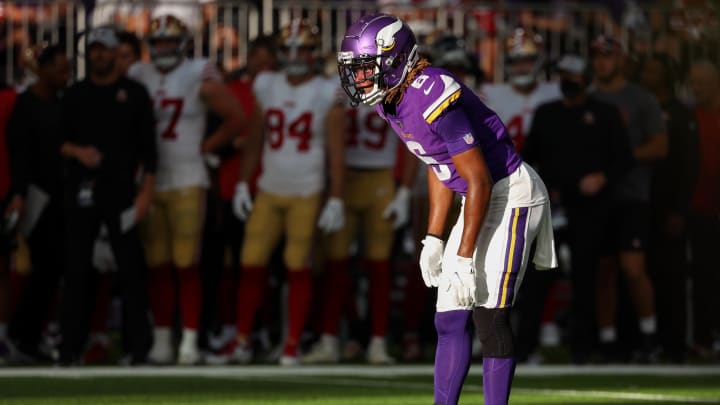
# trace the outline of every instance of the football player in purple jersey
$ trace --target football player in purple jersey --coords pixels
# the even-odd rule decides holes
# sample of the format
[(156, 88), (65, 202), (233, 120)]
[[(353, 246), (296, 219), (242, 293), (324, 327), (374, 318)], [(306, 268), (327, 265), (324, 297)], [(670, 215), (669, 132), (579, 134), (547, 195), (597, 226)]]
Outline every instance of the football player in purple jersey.
[[(556, 268), (549, 202), (546, 189), (539, 177), (517, 154), (502, 122), (470, 89), (445, 70), (433, 67), (418, 56), (415, 35), (403, 21), (392, 15), (376, 14), (363, 17), (349, 28), (344, 36), (338, 58), (341, 83), (353, 104), (363, 103), (374, 106), (412, 152), (427, 165), (430, 210), (428, 227), (420, 257), (422, 278), (428, 287), (438, 287), (435, 321), (438, 338), (435, 365), (434, 404), (457, 404), (469, 368), (471, 352), (471, 314), (482, 341), (485, 405), (507, 404), (515, 366), (512, 334), (509, 315), (529, 259), (530, 245), (537, 236), (537, 247), (534, 259), (537, 268)], [(441, 236), (455, 192), (462, 196), (463, 207), (447, 241), (443, 241)]]

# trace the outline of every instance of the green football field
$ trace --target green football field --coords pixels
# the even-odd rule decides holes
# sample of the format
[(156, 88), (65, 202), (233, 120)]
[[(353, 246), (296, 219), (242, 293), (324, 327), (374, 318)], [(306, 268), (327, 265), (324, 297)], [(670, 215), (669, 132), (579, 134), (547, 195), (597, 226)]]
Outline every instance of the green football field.
[[(12, 368), (0, 369), (0, 404), (244, 404), (336, 404), (389, 405), (432, 404), (432, 368), (428, 366), (390, 367), (353, 366), (284, 368), (264, 366), (242, 367), (148, 368), (84, 368), (70, 369)], [(720, 404), (720, 368), (716, 367), (519, 367), (510, 404)], [(483, 404), (481, 367), (475, 366), (468, 377), (460, 404)]]

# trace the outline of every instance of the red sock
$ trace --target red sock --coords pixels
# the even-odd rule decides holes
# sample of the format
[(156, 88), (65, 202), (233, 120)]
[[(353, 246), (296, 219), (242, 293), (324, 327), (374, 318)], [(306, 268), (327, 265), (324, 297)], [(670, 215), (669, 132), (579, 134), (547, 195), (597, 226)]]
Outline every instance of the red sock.
[(303, 330), (308, 313), (311, 301), (312, 287), (312, 275), (308, 268), (294, 271), (288, 270), (288, 314), (289, 320), (288, 335), (284, 350), (284, 355), (297, 356), (298, 343)]
[(183, 328), (197, 330), (199, 324), (201, 300), (201, 292), (199, 268), (197, 264), (189, 267), (178, 269), (180, 306)]
[(369, 271), (370, 316), (372, 324), (371, 328), (372, 336), (377, 336), (384, 337), (387, 333), (390, 305), (390, 270), (389, 261), (385, 260), (381, 261), (372, 261), (368, 260), (367, 264)]
[(237, 293), (237, 316), (236, 323), (238, 335), (249, 336), (253, 329), (255, 318), (263, 297), (265, 291), (266, 275), (266, 267), (242, 266)]
[(104, 273), (99, 275), (97, 284), (95, 306), (91, 323), (91, 333), (98, 333), (105, 332), (107, 323), (109, 308), (111, 297), (111, 286), (112, 280), (110, 274)]
[(339, 325), (343, 310), (343, 305), (345, 301), (348, 289), (349, 279), (347, 265), (347, 260), (335, 260), (326, 262), (325, 274), (322, 294), (322, 310), (323, 316), (322, 333), (337, 336), (339, 329)]
[(413, 333), (418, 334), (420, 330), (425, 302), (429, 289), (425, 287), (421, 277), (419, 266), (413, 262), (413, 266), (408, 266), (407, 271), (403, 314), (404, 314), (405, 323), (404, 328), (407, 333)]
[(238, 288), (238, 275), (232, 268), (226, 267), (223, 272), (218, 289), (218, 306), (220, 322), (224, 325), (230, 325), (235, 323), (236, 317), (236, 304)]
[(175, 290), (173, 280), (173, 266), (168, 264), (163, 265), (150, 268), (149, 273), (149, 280), (148, 284), (149, 290), (150, 303), (153, 315), (155, 327), (171, 327), (174, 305)]

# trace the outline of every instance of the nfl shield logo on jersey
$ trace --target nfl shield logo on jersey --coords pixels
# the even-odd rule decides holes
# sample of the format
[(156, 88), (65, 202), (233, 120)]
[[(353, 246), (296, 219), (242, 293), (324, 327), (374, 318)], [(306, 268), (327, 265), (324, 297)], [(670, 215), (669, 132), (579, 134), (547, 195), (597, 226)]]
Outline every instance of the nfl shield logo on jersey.
[(463, 138), (466, 143), (467, 144), (471, 145), (474, 141), (474, 138), (472, 134), (470, 133), (468, 133), (464, 135)]

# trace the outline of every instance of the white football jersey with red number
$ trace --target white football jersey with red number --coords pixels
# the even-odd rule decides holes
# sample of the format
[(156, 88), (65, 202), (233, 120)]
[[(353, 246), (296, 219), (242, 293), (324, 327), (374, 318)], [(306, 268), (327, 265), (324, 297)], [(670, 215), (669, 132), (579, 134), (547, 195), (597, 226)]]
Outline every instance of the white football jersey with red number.
[(262, 159), (262, 173), (258, 181), (258, 186), (261, 190), (280, 195), (305, 196), (323, 191), (325, 179), (325, 121), (329, 110), (337, 103), (345, 102), (340, 97), (338, 81), (317, 76), (295, 87), (289, 83), (285, 74), (281, 72), (265, 72), (258, 75), (253, 84), (253, 91), (264, 115), (265, 131), (265, 141)]
[(398, 140), (386, 122), (377, 114), (373, 108), (361, 103), (357, 108), (348, 108), (347, 113), (346, 150), (346, 166), (353, 168), (370, 169), (381, 169), (392, 168), (395, 164)]
[(558, 83), (542, 82), (529, 94), (522, 94), (514, 90), (511, 84), (489, 84), (482, 87), (480, 92), (482, 100), (492, 109), (496, 112), (505, 125), (518, 151), (522, 153), (522, 146), (529, 132), (535, 109), (541, 104), (561, 98)]
[(212, 63), (205, 59), (185, 60), (173, 70), (164, 74), (158, 71), (152, 63), (138, 63), (133, 65), (127, 75), (144, 84), (153, 99), (156, 119), (156, 138), (158, 150), (158, 165), (156, 177), (156, 190), (162, 191), (193, 186), (207, 187), (209, 183), (208, 175), (201, 149), (201, 145), (205, 136), (207, 108), (200, 95), (200, 87), (204, 80), (222, 80), (221, 75)]

